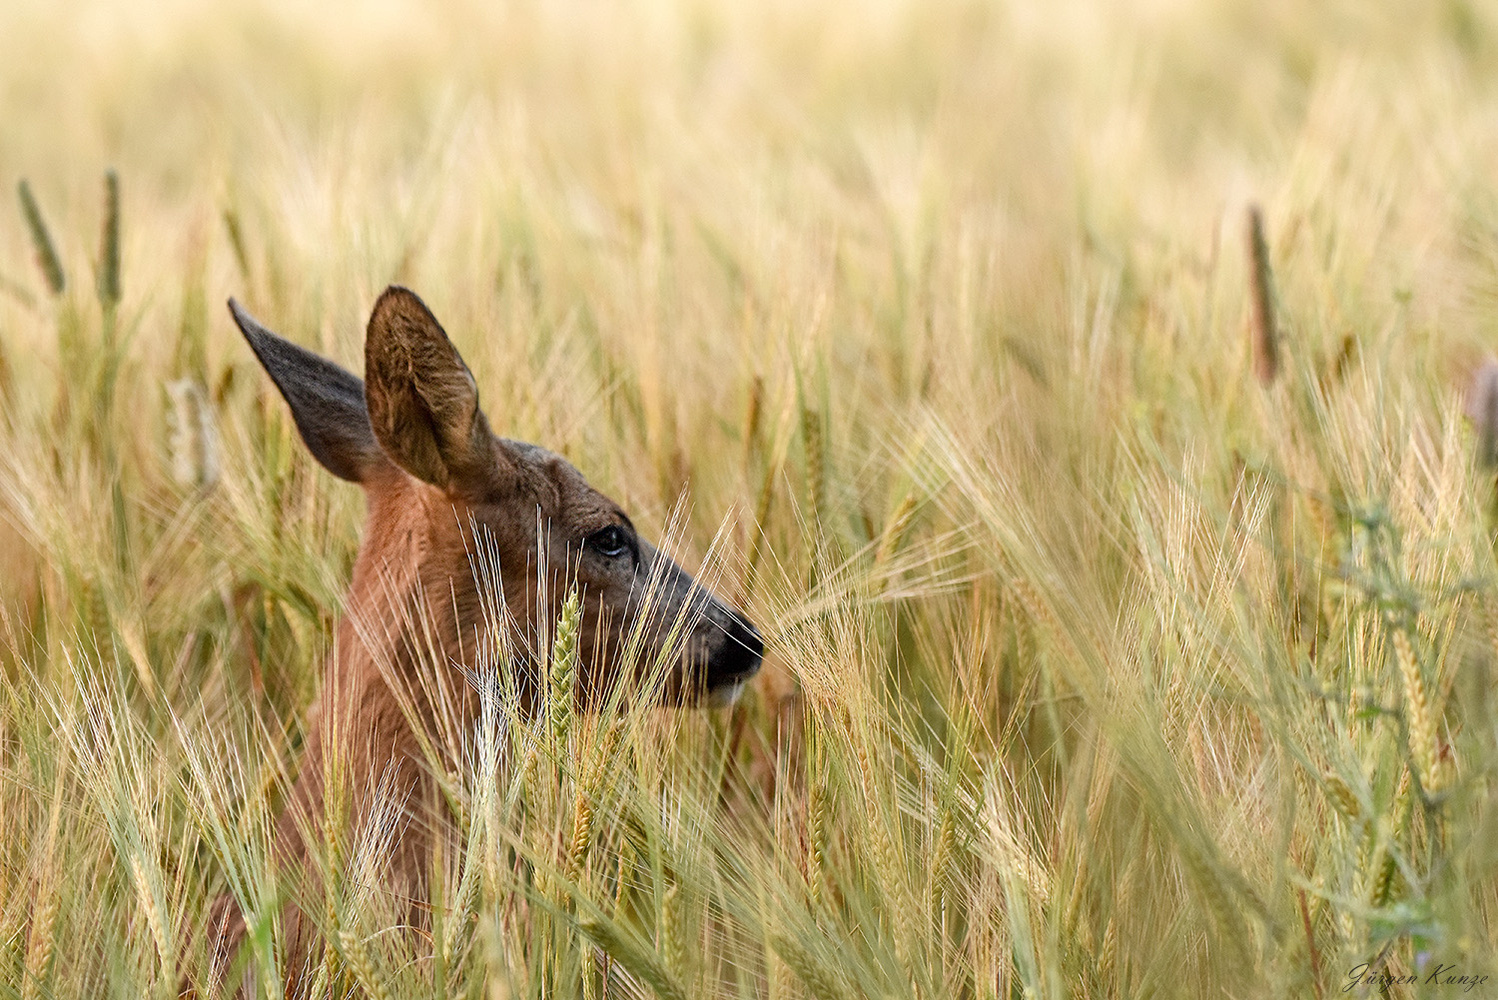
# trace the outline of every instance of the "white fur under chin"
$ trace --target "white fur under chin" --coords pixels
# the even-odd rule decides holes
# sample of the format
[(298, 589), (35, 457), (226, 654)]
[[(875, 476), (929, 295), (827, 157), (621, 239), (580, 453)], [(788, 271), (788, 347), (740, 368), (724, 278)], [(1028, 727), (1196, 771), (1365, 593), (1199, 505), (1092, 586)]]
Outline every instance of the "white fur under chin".
[(707, 700), (709, 707), (732, 707), (737, 701), (747, 684), (746, 680), (732, 683), (715, 689), (709, 692)]

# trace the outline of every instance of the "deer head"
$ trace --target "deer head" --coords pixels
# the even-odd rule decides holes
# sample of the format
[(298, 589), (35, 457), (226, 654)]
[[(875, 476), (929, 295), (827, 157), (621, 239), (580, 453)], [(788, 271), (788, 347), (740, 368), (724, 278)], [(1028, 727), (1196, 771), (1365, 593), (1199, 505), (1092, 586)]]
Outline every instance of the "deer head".
[[(646, 541), (617, 503), (592, 486), (571, 463), (544, 448), (498, 437), (481, 407), (474, 377), (432, 313), (412, 291), (392, 285), (377, 300), (367, 327), (364, 380), (264, 329), (231, 299), (233, 317), (288, 404), (304, 443), (326, 470), (365, 489), (370, 512), (348, 597), (349, 609), (381, 614), (376, 579), (416, 581), (445, 625), (442, 640), (449, 660), (471, 659), (486, 607), (505, 607), (512, 658), (523, 674), (527, 651), (538, 652), (565, 594), (575, 587), (581, 603), (579, 696), (586, 707), (620, 684), (636, 682), (663, 656), (670, 660), (652, 696), (680, 704), (736, 691), (760, 667), (762, 639), (746, 618), (697, 584), (677, 563)], [(474, 553), (485, 552), (489, 572), (480, 572)]]

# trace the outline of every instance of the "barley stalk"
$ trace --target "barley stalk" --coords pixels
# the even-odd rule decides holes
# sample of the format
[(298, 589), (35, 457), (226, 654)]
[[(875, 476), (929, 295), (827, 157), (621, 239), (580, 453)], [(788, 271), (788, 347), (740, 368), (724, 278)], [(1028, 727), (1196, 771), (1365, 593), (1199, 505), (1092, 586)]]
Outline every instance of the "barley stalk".
[(1107, 975), (1117, 976), (1117, 926), (1115, 915), (1110, 913), (1103, 935), (1098, 954), (1098, 966), (1100, 971)]
[(1371, 905), (1375, 907), (1384, 907), (1391, 901), (1394, 877), (1397, 873), (1397, 861), (1391, 851), (1384, 849), (1379, 852), (1376, 873), (1369, 895)]
[[(115, 633), (109, 607), (102, 586), (94, 579), (85, 579), (82, 583), (82, 601), (89, 633), (100, 661), (104, 665), (113, 666), (116, 659)], [(148, 685), (150, 680), (142, 678)]]

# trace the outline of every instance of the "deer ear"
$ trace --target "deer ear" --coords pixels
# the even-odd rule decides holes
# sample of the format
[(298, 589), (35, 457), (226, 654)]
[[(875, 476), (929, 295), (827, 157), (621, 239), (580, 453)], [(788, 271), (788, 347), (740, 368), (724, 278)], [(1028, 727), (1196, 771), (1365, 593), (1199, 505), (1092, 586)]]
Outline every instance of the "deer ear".
[(299, 433), (314, 457), (333, 474), (348, 481), (363, 482), (375, 467), (389, 464), (374, 438), (366, 408), (363, 381), (341, 367), (266, 330), (232, 298), (227, 303), (232, 316), (257, 357), (288, 404)]
[(411, 290), (392, 285), (380, 296), (373, 309), (367, 329), (365, 402), (375, 438), (388, 457), (406, 472), (430, 484), (449, 490), (480, 488), (493, 480), (500, 457), (479, 401), (474, 378), (432, 313)]

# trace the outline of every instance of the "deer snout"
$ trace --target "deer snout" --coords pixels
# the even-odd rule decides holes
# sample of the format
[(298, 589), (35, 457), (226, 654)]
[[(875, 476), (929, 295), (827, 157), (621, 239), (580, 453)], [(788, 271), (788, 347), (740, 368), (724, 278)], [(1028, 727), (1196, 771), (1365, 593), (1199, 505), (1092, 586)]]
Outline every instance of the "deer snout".
[(706, 672), (706, 680), (709, 691), (739, 685), (751, 678), (759, 669), (763, 659), (764, 647), (761, 636), (752, 624), (736, 612), (726, 611), (719, 625), (721, 631), (710, 652)]

